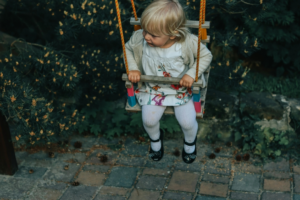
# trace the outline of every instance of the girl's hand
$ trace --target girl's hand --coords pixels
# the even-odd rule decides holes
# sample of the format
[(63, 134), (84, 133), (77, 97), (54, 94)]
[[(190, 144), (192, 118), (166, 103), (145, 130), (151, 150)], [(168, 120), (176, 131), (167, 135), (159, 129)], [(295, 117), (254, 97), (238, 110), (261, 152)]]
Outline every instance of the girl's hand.
[(135, 83), (139, 82), (140, 80), (141, 72), (137, 70), (131, 70), (133, 71), (129, 71), (128, 78), (130, 82)]
[(190, 76), (186, 74), (185, 74), (180, 81), (179, 85), (180, 83), (180, 85), (188, 88), (192, 88), (191, 87), (194, 81), (194, 79)]

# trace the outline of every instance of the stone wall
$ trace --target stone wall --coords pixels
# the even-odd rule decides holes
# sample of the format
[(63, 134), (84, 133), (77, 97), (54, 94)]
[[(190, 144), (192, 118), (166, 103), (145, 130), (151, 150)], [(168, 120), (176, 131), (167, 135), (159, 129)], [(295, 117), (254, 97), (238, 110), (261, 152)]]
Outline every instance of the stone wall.
[(229, 141), (233, 141), (232, 129), (230, 125), (228, 125), (234, 115), (236, 115), (239, 105), (245, 103), (245, 106), (243, 112), (247, 112), (250, 114), (257, 115), (262, 119), (254, 124), (261, 127), (261, 129), (268, 128), (276, 129), (282, 131), (290, 131), (295, 132), (295, 130), (290, 126), (291, 118), (292, 117), (300, 122), (300, 99), (289, 99), (281, 95), (266, 93), (253, 92), (246, 94), (240, 98), (234, 95), (228, 94), (222, 92), (209, 89), (207, 94), (204, 118), (198, 120), (199, 124), (199, 129), (198, 136), (201, 140), (205, 140), (208, 136), (215, 137), (219, 136), (218, 140), (226, 142)]

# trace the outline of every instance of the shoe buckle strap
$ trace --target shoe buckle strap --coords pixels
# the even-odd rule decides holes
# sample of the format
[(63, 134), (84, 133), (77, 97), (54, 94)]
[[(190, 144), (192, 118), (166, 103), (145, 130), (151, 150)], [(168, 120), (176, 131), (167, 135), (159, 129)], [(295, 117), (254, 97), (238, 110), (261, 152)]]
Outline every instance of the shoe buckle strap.
[(184, 138), (184, 144), (189, 145), (187, 146), (192, 146), (196, 144), (197, 136), (194, 141), (195, 142), (190, 143), (186, 142)]
[(151, 142), (159, 142), (160, 139), (154, 140), (153, 141), (150, 137)]

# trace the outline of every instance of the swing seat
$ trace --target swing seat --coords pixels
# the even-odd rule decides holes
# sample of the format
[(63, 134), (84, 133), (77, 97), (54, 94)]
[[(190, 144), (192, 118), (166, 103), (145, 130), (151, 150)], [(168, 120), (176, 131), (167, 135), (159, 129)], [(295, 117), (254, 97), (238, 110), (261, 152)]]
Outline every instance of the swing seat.
[[(205, 102), (207, 90), (207, 86), (210, 69), (210, 66), (204, 73), (204, 77), (206, 82), (206, 86), (204, 87), (201, 79), (196, 82), (193, 83), (193, 93), (198, 94), (200, 89), (201, 98), (200, 96), (200, 99), (201, 108), (200, 112), (196, 112), (196, 117), (199, 118), (203, 118)], [(138, 88), (140, 88), (143, 82), (153, 82), (158, 83), (175, 84), (179, 84), (180, 78), (170, 77), (151, 76), (145, 75), (141, 75), (141, 79), (139, 83), (138, 84)], [(141, 111), (141, 107), (137, 102), (133, 107), (131, 103), (132, 102), (127, 101), (125, 108), (127, 112), (139, 112)], [(132, 84), (133, 83), (129, 82), (128, 77), (126, 73), (125, 72), (122, 76), (122, 80), (126, 82), (125, 85), (126, 88), (131, 88), (132, 90)], [(164, 112), (164, 114), (174, 115), (174, 110), (173, 106), (167, 106), (167, 107)], [(194, 102), (194, 104), (198, 103), (199, 102)]]

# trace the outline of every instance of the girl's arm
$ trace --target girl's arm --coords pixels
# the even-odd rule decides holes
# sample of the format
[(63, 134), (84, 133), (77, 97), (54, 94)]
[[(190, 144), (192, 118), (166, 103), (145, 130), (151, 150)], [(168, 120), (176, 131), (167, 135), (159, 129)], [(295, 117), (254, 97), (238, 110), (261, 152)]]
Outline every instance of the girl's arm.
[[(140, 77), (141, 73), (134, 58), (133, 47), (136, 43), (136, 38), (139, 36), (136, 34), (140, 34), (139, 31), (135, 31), (128, 42), (125, 45), (126, 54), (128, 65), (129, 71), (128, 78), (131, 82), (135, 83), (140, 81)], [(124, 65), (125, 63), (125, 59), (123, 54)]]
[[(201, 44), (200, 51), (199, 65), (198, 78), (202, 73), (206, 72), (205, 71), (209, 66), (212, 60), (212, 56), (213, 57), (211, 53), (208, 49), (204, 44), (200, 43)], [(190, 76), (194, 79), (195, 79), (196, 72), (197, 58), (198, 39), (198, 37), (192, 34), (191, 35), (191, 44), (190, 48), (192, 49), (193, 55), (195, 59), (194, 58), (194, 63), (190, 69), (188, 70), (186, 74)]]

